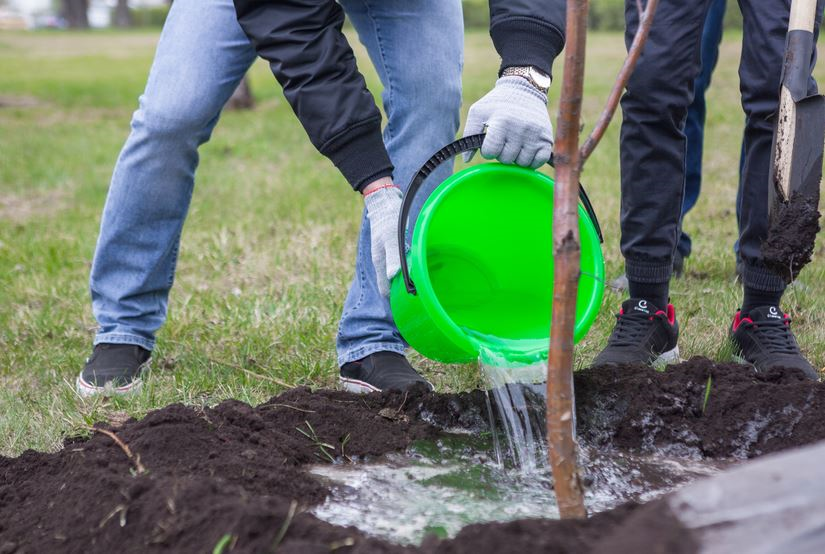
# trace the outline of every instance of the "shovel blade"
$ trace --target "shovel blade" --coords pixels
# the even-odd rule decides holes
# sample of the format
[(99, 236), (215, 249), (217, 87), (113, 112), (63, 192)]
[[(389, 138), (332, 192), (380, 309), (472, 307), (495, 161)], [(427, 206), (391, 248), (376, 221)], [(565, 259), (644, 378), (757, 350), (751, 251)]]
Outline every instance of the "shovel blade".
[[(801, 99), (787, 106), (781, 106), (778, 118), (789, 118), (792, 124), (779, 125), (779, 120), (774, 134), (770, 178), (770, 207), (771, 219), (773, 223), (781, 205), (790, 201), (793, 196), (800, 195), (807, 197), (817, 206), (819, 200), (825, 142), (825, 96), (815, 95)], [(783, 99), (791, 97), (783, 95)]]

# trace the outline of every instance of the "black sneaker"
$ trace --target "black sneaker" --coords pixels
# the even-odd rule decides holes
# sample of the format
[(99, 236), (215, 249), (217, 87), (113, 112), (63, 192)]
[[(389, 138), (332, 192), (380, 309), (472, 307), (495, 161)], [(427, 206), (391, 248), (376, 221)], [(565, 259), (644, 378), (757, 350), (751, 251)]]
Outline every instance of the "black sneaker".
[(77, 392), (84, 397), (96, 395), (118, 395), (134, 393), (142, 386), (141, 373), (147, 366), (151, 357), (151, 352), (139, 346), (126, 344), (104, 344), (96, 345), (92, 354), (76, 381)]
[(747, 317), (742, 316), (741, 311), (736, 313), (730, 332), (730, 338), (734, 347), (734, 359), (739, 362), (753, 365), (757, 371), (763, 372), (773, 368), (795, 368), (800, 370), (808, 377), (814, 380), (819, 380), (817, 372), (801, 353), (797, 342), (790, 328), (791, 319), (776, 306), (765, 306), (751, 310)]
[(359, 393), (380, 392), (384, 390), (406, 390), (418, 383), (424, 383), (431, 389), (433, 388), (431, 384), (418, 374), (403, 355), (392, 352), (385, 351), (371, 354), (360, 360), (348, 363), (340, 368), (340, 381), (344, 389), (351, 392)]
[(639, 364), (657, 366), (680, 361), (677, 342), (678, 338), (678, 324), (675, 317), (675, 308), (668, 304), (666, 311), (659, 309), (643, 299), (629, 299), (623, 303), (620, 311), (616, 316), (617, 322), (605, 348), (592, 363), (593, 367), (610, 365)]

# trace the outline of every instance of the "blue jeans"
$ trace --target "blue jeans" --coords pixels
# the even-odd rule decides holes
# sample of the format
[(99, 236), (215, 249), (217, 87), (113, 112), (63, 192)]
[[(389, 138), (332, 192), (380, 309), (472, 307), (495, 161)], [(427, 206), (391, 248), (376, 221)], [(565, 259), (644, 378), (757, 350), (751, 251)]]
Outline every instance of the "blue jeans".
[[(726, 0), (713, 0), (708, 8), (701, 39), (701, 71), (694, 83), (694, 98), (689, 108), (684, 130), (687, 141), (686, 156), (685, 190), (682, 208), (682, 218), (694, 207), (698, 199), (701, 188), (703, 153), (703, 139), (706, 114), (705, 94), (710, 85), (712, 74), (718, 61), (719, 47), (723, 33), (723, 22), (726, 6)], [(679, 253), (686, 257), (690, 255), (692, 246), (690, 236), (682, 230), (677, 247)]]
[[(132, 129), (116, 165), (105, 206), (90, 281), (93, 311), (99, 325), (94, 343), (135, 344), (151, 350), (154, 346), (156, 330), (165, 322), (169, 292), (173, 283), (181, 232), (192, 196), (199, 146), (208, 141), (224, 105), (256, 57), (254, 49), (238, 25), (232, 0), (176, 0), (172, 5), (160, 39), (148, 82), (132, 120)], [(384, 137), (396, 168), (395, 179), (403, 185), (430, 154), (454, 138), (458, 128), (463, 37), (460, 0), (341, 0), (385, 86), (384, 107), (389, 118)], [(344, 363), (380, 350), (403, 352), (405, 346), (392, 320), (386, 300), (378, 294), (370, 254), (369, 225), (363, 221), (356, 263), (356, 276), (346, 302), (339, 333), (339, 362)], [(434, 184), (448, 177), (451, 168), (445, 167), (432, 180)], [(345, 186), (340, 178), (333, 186)]]

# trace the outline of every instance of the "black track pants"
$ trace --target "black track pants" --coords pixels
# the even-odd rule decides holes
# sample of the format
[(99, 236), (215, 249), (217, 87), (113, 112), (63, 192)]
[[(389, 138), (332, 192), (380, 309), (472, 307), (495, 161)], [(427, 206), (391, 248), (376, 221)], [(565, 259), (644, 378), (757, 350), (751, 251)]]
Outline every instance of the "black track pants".
[[(700, 42), (709, 0), (660, 0), (648, 41), (622, 100), (623, 121), (621, 131), (621, 249), (625, 258), (627, 277), (635, 282), (656, 283), (668, 281), (671, 275), (673, 255), (678, 241), (681, 208), (684, 194), (686, 138), (683, 132), (688, 108), (693, 98), (693, 83), (700, 70)], [(741, 100), (745, 115), (743, 189), (740, 210), (740, 254), (744, 263), (744, 284), (760, 290), (779, 291), (784, 289), (784, 280), (763, 266), (760, 248), (768, 230), (768, 177), (774, 113), (777, 109), (780, 82), (791, 0), (739, 0), (744, 25), (742, 56), (739, 67)], [(636, 0), (627, 0), (625, 9), (627, 21), (626, 44), (630, 45), (638, 25)], [(823, 0), (819, 0), (817, 21), (821, 20)], [(816, 92), (816, 83), (811, 79), (811, 92)], [(709, 226), (701, 232), (713, 233), (715, 229)]]

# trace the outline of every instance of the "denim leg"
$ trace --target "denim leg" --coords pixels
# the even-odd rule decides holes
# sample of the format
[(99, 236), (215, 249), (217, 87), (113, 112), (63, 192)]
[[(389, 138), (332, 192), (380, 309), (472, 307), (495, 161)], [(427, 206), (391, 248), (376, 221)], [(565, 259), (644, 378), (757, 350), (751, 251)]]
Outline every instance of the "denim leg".
[[(743, 46), (739, 71), (742, 102), (746, 117), (739, 223), (739, 253), (743, 266), (743, 282), (746, 287), (764, 291), (782, 291), (786, 287), (783, 279), (765, 267), (762, 261), (761, 246), (767, 235), (769, 224), (769, 175), (774, 118), (779, 100), (780, 82), (789, 17), (790, 0), (767, 2), (760, 0), (740, 0), (743, 17)], [(823, 0), (818, 0), (815, 37), (818, 33), (823, 9)], [(816, 93), (817, 83), (811, 78), (808, 92)], [(815, 49), (810, 68), (814, 67), (816, 56)]]
[[(661, 283), (669, 281), (672, 272), (673, 255), (678, 242), (685, 181), (685, 136), (683, 131), (688, 107), (692, 101), (693, 84), (700, 71), (700, 42), (709, 0), (686, 2), (679, 0), (661, 0), (646, 45), (621, 101), (623, 114), (620, 148), (622, 199), (621, 208), (621, 250), (625, 258), (627, 278), (640, 283)], [(630, 44), (639, 24), (634, 0), (627, 0), (625, 13), (627, 17), (626, 44)]]
[[(713, 72), (718, 61), (719, 47), (723, 32), (723, 21), (727, 0), (712, 0), (704, 24), (701, 43), (701, 72), (694, 82), (694, 99), (689, 107), (685, 127), (685, 134), (687, 142), (685, 182), (685, 194), (682, 207), (682, 219), (696, 205), (701, 189), (703, 150), (703, 138), (706, 114), (705, 94), (710, 85)], [(682, 230), (677, 249), (685, 258), (691, 254), (691, 241), (689, 236)]]
[[(461, 72), (463, 56), (463, 22), (460, 0), (340, 0), (371, 58), (384, 87), (382, 99), (388, 121), (384, 133), (385, 142), (395, 168), (394, 181), (405, 189), (414, 174), (433, 153), (454, 139), (458, 129), (461, 98)], [(379, 351), (404, 352), (406, 346), (394, 323), (388, 300), (379, 294), (370, 253), (369, 221), (364, 213), (358, 245), (355, 275), (345, 302), (337, 339), (338, 363), (342, 365)], [(452, 173), (452, 164), (445, 164), (432, 174), (421, 190), (411, 217), (413, 221), (425, 197)]]
[(232, 0), (175, 0), (163, 29), (147, 84), (131, 123), (131, 131), (115, 167), (102, 218), (100, 231), (91, 271), (90, 284), (93, 311), (99, 327), (94, 343), (132, 343), (152, 350), (156, 331), (166, 318), (168, 294), (173, 282), (181, 230), (189, 207), (198, 159), (198, 147), (208, 140), (222, 108), (255, 58), (255, 51), (238, 25)]

